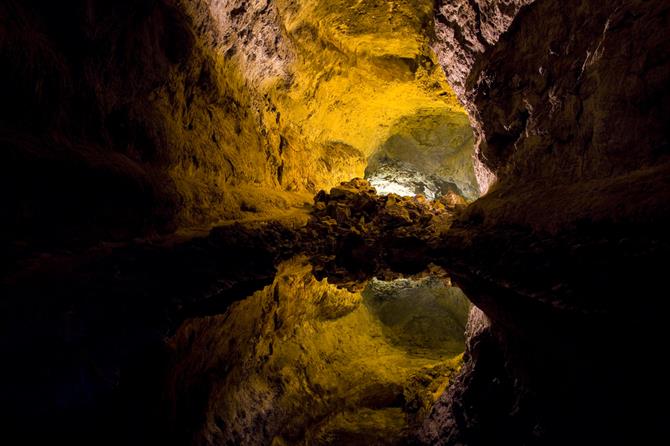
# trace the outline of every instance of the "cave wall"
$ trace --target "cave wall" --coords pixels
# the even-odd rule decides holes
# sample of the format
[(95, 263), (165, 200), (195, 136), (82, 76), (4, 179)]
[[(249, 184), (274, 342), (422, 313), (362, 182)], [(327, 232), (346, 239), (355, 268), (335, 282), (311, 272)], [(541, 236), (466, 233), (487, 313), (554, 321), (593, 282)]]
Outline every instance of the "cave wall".
[(240, 184), (276, 184), (276, 167), (269, 161), (271, 147), (252, 105), (254, 99), (238, 66), (216, 50), (213, 40), (217, 33), (215, 23), (202, 2), (149, 1), (108, 3), (87, 0), (58, 5), (46, 2), (3, 2), (1, 15), (7, 19), (0, 38), (4, 70), (2, 74), (2, 139), (7, 161), (3, 187), (8, 205), (3, 210), (3, 235), (16, 239), (71, 239), (122, 238), (186, 224), (197, 224), (237, 215), (244, 199)]
[(107, 2), (92, 0), (73, 0), (60, 5), (34, 0), (3, 2), (0, 11), (4, 26), (0, 32), (2, 114), (0, 132), (4, 154), (2, 239), (64, 243), (126, 238), (185, 227), (206, 226), (223, 220), (274, 217), (309, 201), (318, 190), (363, 174), (368, 157), (384, 142), (396, 120), (428, 109), (431, 113), (463, 113), (427, 41), (432, 30), (431, 1), (373, 2), (301, 0), (238, 2), (199, 0), (154, 0)]
[(468, 112), (476, 138), (474, 165), (480, 192), (485, 193), (496, 179), (495, 175), (483, 160), (479, 147), (482, 131), (480, 127), (482, 121), (477, 118), (477, 108), (467, 97), (466, 84), (476, 64), (483, 59), (485, 54), (498, 40), (501, 34), (505, 32), (520, 9), (536, 0), (476, 0), (472, 1), (437, 1), (434, 8), (435, 34), (432, 46), (451, 86)]
[[(427, 110), (422, 110), (416, 113), (399, 119), (390, 129), (390, 135), (368, 160), (366, 168), (366, 177), (377, 187), (373, 178), (383, 178), (396, 184), (421, 184), (425, 185), (423, 193), (430, 199), (444, 195), (447, 191), (452, 190), (468, 200), (474, 200), (479, 197), (480, 193), (473, 163), (473, 134), (467, 115), (459, 111), (451, 112)], [(432, 191), (435, 196), (425, 192), (426, 189)]]
[[(479, 186), (490, 193), (472, 204), (444, 237), (443, 265), (491, 321), (472, 341), (465, 371), (425, 424), (420, 439), (430, 442), (476, 443), (492, 437), (509, 444), (608, 442), (625, 439), (632, 445), (652, 436), (661, 424), (653, 408), (661, 403), (657, 386), (666, 371), (652, 363), (663, 350), (665, 305), (662, 298), (667, 255), (668, 197), (668, 7), (662, 0), (617, 0), (612, 2), (483, 0), (437, 2), (433, 54), (428, 45), (432, 19), (432, 2), (280, 1), (247, 3), (163, 0), (121, 1), (72, 0), (64, 3), (10, 0), (0, 3), (0, 73), (2, 162), (2, 241), (122, 239), (149, 232), (271, 214), (303, 202), (320, 187), (361, 174), (367, 160), (389, 137), (388, 128), (426, 110), (452, 112), (461, 110), (437, 66), (438, 59), (475, 128)], [(50, 296), (45, 284), (35, 281), (38, 296)], [(118, 267), (114, 264), (106, 277), (117, 284)], [(61, 294), (78, 300), (79, 295), (66, 289)], [(82, 300), (94, 303), (99, 291)], [(495, 413), (481, 414), (495, 402)]]
[[(480, 182), (489, 192), (470, 206), (444, 239), (444, 266), (491, 322), (486, 334), (476, 338), (463, 375), (449, 397), (438, 403), (419, 436), (427, 444), (486, 444), (491, 437), (504, 444), (627, 444), (650, 441), (662, 431), (662, 419), (652, 408), (661, 403), (655, 392), (666, 370), (642, 365), (662, 348), (660, 327), (667, 307), (656, 291), (663, 288), (663, 265), (668, 253), (668, 131), (667, 124), (670, 37), (667, 32), (669, 5), (662, 1), (630, 1), (596, 2), (540, 0), (533, 2), (439, 2), (436, 8), (436, 53), (474, 123)], [(639, 360), (620, 360), (632, 351)], [(634, 391), (622, 389), (623, 382), (633, 384)]]
[[(624, 184), (637, 182), (637, 178), (624, 179), (629, 174), (639, 175), (643, 189), (650, 187), (643, 177), (658, 177), (667, 156), (668, 135), (661, 117), (667, 114), (667, 65), (663, 54), (668, 38), (661, 32), (667, 21), (666, 5), (643, 2), (612, 2), (606, 7), (544, 2), (514, 1), (510, 2), (485, 1), (481, 2), (441, 2), (436, 8), (436, 42), (433, 46), (451, 84), (470, 114), (477, 141), (476, 148), (480, 183), (485, 190), (494, 182), (498, 191), (514, 189), (519, 203), (513, 210), (509, 199), (499, 211), (511, 222), (548, 226), (566, 224), (566, 218), (577, 220), (580, 213), (591, 212), (604, 217), (609, 211), (603, 207), (604, 199), (594, 200), (579, 210), (564, 198), (587, 194), (575, 190), (575, 182), (591, 182), (583, 187), (596, 190), (606, 189), (615, 202)], [(548, 200), (562, 212), (554, 213), (522, 208), (541, 200), (531, 199), (532, 189), (543, 194), (543, 208)], [(547, 181), (557, 188), (555, 194), (547, 195)], [(484, 202), (491, 203), (497, 195), (491, 194)], [(639, 200), (651, 194), (638, 191)]]

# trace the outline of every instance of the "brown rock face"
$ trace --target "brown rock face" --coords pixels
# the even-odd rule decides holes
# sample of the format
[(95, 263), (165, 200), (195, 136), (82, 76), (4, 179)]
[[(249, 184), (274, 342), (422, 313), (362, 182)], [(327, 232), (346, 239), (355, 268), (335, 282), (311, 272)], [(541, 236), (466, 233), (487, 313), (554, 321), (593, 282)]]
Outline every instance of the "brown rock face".
[(475, 0), (471, 1), (437, 1), (435, 12), (435, 27), (436, 39), (433, 46), (441, 64), (445, 69), (449, 81), (460, 98), (464, 99), (467, 79), (476, 62), (481, 59), (485, 51), (497, 42), (501, 34), (507, 30), (515, 16), (523, 6), (532, 3), (536, 0)]
[[(469, 112), (476, 139), (481, 137), (481, 121), (478, 117), (478, 109), (469, 97), (467, 84), (471, 74), (479, 62), (485, 59), (485, 54), (498, 40), (501, 34), (507, 30), (515, 16), (523, 6), (530, 4), (536, 0), (475, 0), (473, 1), (437, 1), (435, 9), (435, 30), (436, 38), (433, 44), (434, 49), (451, 85)], [(483, 160), (477, 143), (475, 149), (477, 155), (475, 159), (475, 171), (481, 192), (486, 192), (496, 177)]]
[[(657, 444), (664, 436), (664, 386), (668, 372), (660, 359), (667, 349), (667, 260), (670, 255), (670, 127), (670, 5), (667, 0), (437, 0), (434, 37), (430, 29), (433, 0), (371, 1), (347, 0), (164, 0), (74, 1), (6, 0), (0, 3), (0, 199), (0, 252), (18, 250), (1, 257), (0, 296), (3, 420), (19, 433), (84, 444), (222, 443), (337, 444), (411, 443), (459, 445)], [(471, 313), (463, 371), (434, 405), (434, 395), (442, 393), (456, 367), (435, 368), (419, 360), (419, 377), (370, 357), (368, 351), (386, 351), (415, 363), (414, 351), (398, 353), (395, 345), (412, 339), (411, 327), (422, 326), (421, 337), (437, 339), (420, 312), (416, 325), (405, 323), (410, 302), (396, 307), (402, 329), (385, 341), (377, 307), (367, 311), (362, 295), (332, 287), (333, 283), (353, 287), (371, 278), (428, 273), (453, 281), (480, 308)], [(420, 197), (378, 196), (366, 181), (339, 182), (362, 175), (368, 159), (388, 156), (443, 180), (448, 195), (430, 204)], [(200, 239), (132, 239), (175, 228), (257, 218), (254, 224), (221, 226)], [(309, 224), (298, 229), (260, 220), (309, 201), (314, 192), (341, 184), (317, 195)], [(467, 152), (473, 139), (445, 78), (451, 82), (474, 128), (477, 182), (486, 195), (469, 205), (449, 187), (455, 184), (467, 199), (477, 198)], [(342, 396), (372, 369), (390, 386), (361, 386), (353, 408)], [(325, 342), (334, 333), (358, 340), (367, 348), (346, 350)], [(275, 265), (295, 254), (306, 254), (315, 264), (292, 260), (275, 280)], [(30, 256), (33, 242), (38, 248), (73, 247), (72, 251)], [(227, 314), (231, 302), (270, 284)], [(172, 335), (173, 363), (170, 369), (165, 337)], [(442, 140), (451, 134), (450, 156), (442, 152)], [(84, 247), (108, 239), (133, 242)], [(367, 367), (348, 361), (355, 354)]]
[(245, 191), (232, 191), (241, 183), (264, 182), (271, 189), (276, 172), (263, 149), (270, 146), (252, 111), (253, 96), (233, 63), (223, 64), (214, 44), (220, 37), (205, 1), (177, 2), (164, 0), (131, 2), (74, 1), (67, 8), (41, 1), (5, 2), (0, 6), (1, 17), (13, 17), (0, 32), (0, 59), (4, 68), (0, 77), (2, 102), (0, 137), (6, 157), (2, 191), (8, 191), (2, 216), (3, 239), (43, 239), (55, 244), (60, 240), (122, 239), (156, 230), (171, 230), (177, 225), (192, 225), (238, 215)]
[[(656, 166), (667, 156), (667, 132), (657, 117), (667, 115), (668, 99), (664, 83), (667, 67), (663, 54), (667, 39), (666, 35), (651, 30), (664, 29), (667, 12), (666, 4), (654, 2), (608, 2), (608, 6), (586, 7), (579, 2), (568, 4), (543, 1), (529, 7), (532, 2), (445, 2), (437, 6), (436, 17), (437, 41), (434, 46), (448, 77), (468, 110), (479, 138), (478, 160), (499, 178), (499, 189), (510, 183), (535, 183), (572, 184), (576, 181), (622, 175)], [(519, 10), (518, 22), (498, 40)]]
[[(627, 355), (635, 351), (637, 358), (652, 358), (661, 349), (659, 328), (666, 306), (654, 290), (664, 288), (662, 268), (668, 253), (669, 135), (665, 117), (669, 112), (670, 36), (667, 31), (670, 5), (663, 1), (592, 2), (541, 0), (522, 6), (520, 2), (441, 2), (437, 9), (438, 56), (469, 112), (479, 141), (477, 157), (496, 180), (488, 194), (471, 205), (445, 238), (445, 265), (456, 281), (491, 320), (492, 348), (480, 348), (452, 396), (436, 406), (420, 437), (429, 444), (525, 444), (571, 444), (644, 442), (660, 430), (661, 420), (650, 408), (659, 402), (653, 395), (663, 372), (649, 370)], [(635, 383), (635, 394), (620, 391), (622, 382)], [(498, 391), (484, 392), (491, 379), (500, 384)]]
[(466, 207), (464, 198), (452, 192), (434, 201), (428, 201), (424, 196), (404, 197), (393, 194), (383, 196), (377, 195), (376, 190), (365, 180), (357, 178), (349, 182), (344, 182), (327, 193), (323, 191), (316, 195), (315, 202), (308, 224), (302, 231), (303, 245), (315, 261), (317, 275), (327, 277), (331, 282), (355, 285), (374, 276), (388, 280), (397, 277), (399, 272), (417, 274), (426, 270), (433, 259), (433, 252), (441, 234), (445, 234), (457, 214)]
[[(594, 178), (616, 176), (659, 164), (667, 154), (667, 130), (657, 118), (667, 114), (669, 105), (665, 80), (669, 72), (665, 55), (669, 38), (659, 31), (667, 25), (668, 6), (666, 2), (615, 1), (598, 7), (584, 5), (580, 2), (549, 2), (543, 1), (526, 10), (515, 27), (499, 43), (469, 77), (467, 88), (482, 121), (483, 144), (480, 151), (486, 162), (505, 182), (515, 178), (553, 178), (555, 182), (567, 183)], [(536, 38), (544, 32), (546, 38)]]

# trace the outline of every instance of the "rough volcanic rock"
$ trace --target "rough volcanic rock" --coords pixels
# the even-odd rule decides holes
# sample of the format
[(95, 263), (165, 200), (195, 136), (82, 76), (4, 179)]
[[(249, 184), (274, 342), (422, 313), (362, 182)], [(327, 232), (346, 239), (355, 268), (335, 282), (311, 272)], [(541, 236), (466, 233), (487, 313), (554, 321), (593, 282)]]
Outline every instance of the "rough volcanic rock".
[[(257, 92), (248, 87), (243, 70), (234, 59), (227, 59), (218, 45), (221, 35), (205, 1), (123, 1), (112, 4), (102, 1), (74, 1), (67, 7), (34, 0), (25, 2), (7, 1), (0, 6), (2, 17), (12, 17), (0, 31), (0, 58), (7, 69), (2, 71), (2, 127), (0, 136), (7, 159), (2, 191), (8, 191), (3, 209), (3, 239), (52, 242), (78, 240), (125, 239), (154, 230), (169, 230), (177, 226), (204, 224), (224, 218), (242, 218), (244, 202), (254, 203), (256, 209), (279, 209), (290, 204), (291, 198), (277, 192), (278, 156), (259, 121)], [(266, 190), (261, 195), (253, 187), (263, 186)]]
[[(510, 424), (510, 429), (490, 428), (501, 434), (495, 441), (506, 444), (626, 444), (652, 441), (664, 425), (652, 408), (661, 402), (655, 394), (665, 370), (641, 365), (662, 349), (660, 328), (667, 305), (655, 297), (664, 286), (662, 267), (670, 249), (667, 234), (670, 197), (668, 151), (670, 136), (665, 121), (670, 103), (668, 81), (670, 77), (668, 20), (670, 7), (665, 1), (630, 1), (596, 2), (538, 0), (519, 9), (520, 3), (484, 2), (445, 2), (438, 7), (437, 30), (447, 41), (435, 48), (450, 79), (460, 79), (455, 88), (470, 113), (478, 139), (478, 160), (498, 178), (487, 194), (471, 205), (452, 225), (444, 241), (443, 264), (456, 282), (491, 321), (490, 334), (497, 353), (480, 354), (476, 362), (498, 362), (486, 367), (497, 379), (512, 382), (512, 393), (464, 407), (468, 394), (478, 395), (487, 385), (475, 382), (475, 371), (466, 392), (456, 394), (440, 431), (447, 444), (485, 444), (486, 423), (450, 422), (467, 413), (469, 418), (484, 417), (489, 405), (503, 408), (488, 424)], [(437, 425), (426, 425), (423, 437), (431, 444)], [(615, 360), (632, 351), (639, 360)]]
[(433, 47), (452, 87), (461, 99), (465, 98), (467, 80), (473, 68), (479, 60), (483, 59), (485, 52), (491, 47), (496, 44), (501, 34), (506, 31), (521, 8), (536, 0), (484, 0), (462, 1), (438, 0), (435, 6), (435, 39), (433, 43)]
[(0, 4), (0, 17), (10, 17), (0, 31), (1, 88), (0, 135), (6, 171), (0, 189), (5, 191), (0, 236), (3, 244), (20, 242), (59, 245), (101, 240), (122, 240), (179, 227), (206, 226), (225, 220), (274, 217), (293, 206), (303, 206), (317, 190), (363, 174), (368, 156), (389, 137), (389, 128), (399, 119), (426, 109), (435, 114), (463, 114), (427, 42), (432, 20), (431, 1), (370, 2), (310, 0), (259, 1), (171, 0), (120, 1), (113, 4), (99, 0), (75, 0), (64, 7), (39, 0), (11, 1)]
[(404, 187), (407, 193), (398, 193), (402, 195), (422, 194), (431, 200), (438, 197), (450, 190), (454, 190), (468, 199), (473, 200), (480, 196), (473, 164), (473, 133), (466, 115), (460, 111), (454, 112), (424, 110), (415, 114), (399, 119), (389, 131), (390, 136), (374, 153), (369, 159), (365, 172), (368, 179), (393, 191), (394, 186)]
[(495, 176), (488, 165), (483, 162), (484, 156), (480, 154), (481, 132), (477, 106), (468, 98), (467, 82), (472, 72), (479, 62), (486, 58), (486, 53), (498, 40), (501, 34), (507, 30), (515, 16), (523, 6), (532, 3), (536, 0), (501, 0), (447, 1), (441, 0), (435, 4), (435, 39), (432, 45), (440, 63), (444, 69), (450, 84), (468, 111), (475, 134), (475, 171), (481, 193), (485, 193), (495, 180)]
[(391, 194), (380, 196), (367, 180), (358, 178), (332, 188), (329, 193), (322, 191), (317, 194), (309, 222), (303, 230), (303, 245), (305, 250), (313, 256), (317, 276), (327, 275), (332, 280), (354, 281), (352, 285), (374, 275), (381, 278), (395, 278), (399, 273), (417, 274), (427, 270), (433, 258), (432, 251), (457, 214), (465, 208), (466, 202), (460, 195), (451, 192), (432, 202), (420, 195), (413, 197)]
[[(515, 24), (470, 75), (467, 85), (468, 100), (477, 110), (483, 142), (480, 148), (484, 162), (495, 171), (503, 184), (551, 180), (555, 184), (602, 179), (611, 180), (635, 171), (644, 171), (666, 161), (668, 153), (668, 129), (658, 119), (667, 114), (670, 101), (665, 81), (669, 68), (665, 54), (670, 38), (659, 30), (665, 29), (669, 7), (666, 2), (614, 1), (606, 4), (585, 6), (579, 2), (558, 2), (542, 1), (525, 9)], [(545, 39), (534, 38), (543, 31)]]
[[(141, 445), (158, 441), (150, 434), (166, 425), (144, 393), (160, 392), (155, 379), (164, 369), (163, 339), (183, 317), (224, 312), (232, 299), (272, 279), (274, 261), (307, 242), (320, 268), (345, 285), (370, 276), (423, 271), (431, 260), (440, 264), (487, 316), (491, 326), (472, 335), (465, 370), (417, 434), (420, 441), (453, 444), (652, 444), (664, 436), (663, 394), (667, 304), (663, 298), (669, 246), (668, 80), (670, 76), (667, 0), (617, 0), (609, 2), (472, 0), (438, 2), (435, 49), (476, 130), (479, 182), (490, 193), (460, 212), (457, 197), (444, 209), (416, 198), (377, 197), (365, 182), (354, 182), (318, 196), (314, 221), (299, 236), (277, 227), (228, 227), (192, 243), (159, 246), (143, 241), (35, 256), (19, 265), (2, 258), (2, 335), (4, 419), (30, 441), (35, 435), (117, 444), (128, 435)], [(0, 4), (0, 70), (3, 211), (1, 242), (10, 241), (19, 251), (36, 238), (49, 245), (130, 237), (181, 226), (266, 215), (304, 201), (304, 194), (361, 174), (367, 158), (389, 140), (388, 128), (422, 114), (460, 111), (427, 44), (432, 14), (432, 1), (296, 1), (222, 2), (161, 0), (44, 2), (7, 0)], [(276, 372), (283, 356), (271, 354), (267, 340), (280, 331), (271, 311), (281, 307), (270, 287), (250, 300), (244, 332), (253, 336), (228, 345), (219, 333), (236, 321), (215, 316), (189, 320), (174, 340), (178, 358), (173, 389), (180, 422), (175, 439), (250, 438), (245, 426), (265, 426), (263, 402), (277, 402), (286, 411), (273, 417), (262, 439), (270, 439), (305, 407), (282, 394), (257, 390), (254, 371)], [(399, 407), (378, 414), (368, 407), (358, 413), (342, 412), (311, 432), (346, 443), (356, 431), (370, 443), (380, 438), (369, 428), (384, 423), (383, 433), (399, 433)], [(225, 359), (247, 357), (252, 370), (235, 369), (230, 376), (241, 395), (258, 396), (253, 412), (226, 413), (233, 406), (200, 406), (231, 369), (206, 353), (211, 344)], [(284, 308), (298, 322), (309, 320), (298, 345), (312, 342), (310, 329), (350, 318), (348, 300), (329, 299), (319, 308), (312, 294)], [(421, 375), (414, 388), (402, 392), (406, 403), (425, 411)], [(371, 388), (373, 402), (399, 394), (397, 385)], [(325, 287), (324, 282), (300, 272), (290, 283)], [(364, 323), (370, 345), (380, 345), (373, 325)], [(310, 400), (316, 413), (332, 413)]]

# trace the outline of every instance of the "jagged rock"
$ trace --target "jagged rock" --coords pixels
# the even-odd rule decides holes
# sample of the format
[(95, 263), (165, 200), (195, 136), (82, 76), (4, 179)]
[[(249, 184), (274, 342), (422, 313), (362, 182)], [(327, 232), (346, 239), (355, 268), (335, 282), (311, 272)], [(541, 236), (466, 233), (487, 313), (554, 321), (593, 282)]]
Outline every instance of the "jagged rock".
[[(358, 178), (333, 188), (329, 194), (322, 190), (315, 197), (315, 204), (308, 224), (304, 231), (303, 242), (306, 250), (314, 256), (318, 276), (326, 274), (330, 277), (348, 278), (347, 269), (357, 271), (365, 276), (374, 273), (391, 278), (400, 271), (417, 273), (427, 268), (431, 258), (430, 250), (438, 244), (441, 236), (448, 228), (452, 220), (463, 208), (465, 200), (454, 193), (448, 194), (436, 201), (427, 201), (424, 196), (404, 197), (393, 194), (378, 196), (368, 181)], [(355, 286), (355, 282), (348, 285)]]
[[(661, 374), (640, 368), (638, 361), (623, 361), (613, 368), (610, 359), (631, 348), (639, 358), (653, 358), (660, 347), (655, 328), (664, 324), (651, 314), (663, 314), (665, 305), (654, 299), (654, 287), (664, 286), (658, 265), (667, 258), (670, 191), (668, 153), (670, 136), (662, 118), (670, 112), (669, 64), (670, 35), (667, 31), (670, 4), (662, 0), (594, 2), (548, 0), (520, 1), (477, 0), (466, 2), (439, 1), (437, 6), (435, 51), (470, 116), (476, 136), (477, 173), (483, 190), (490, 189), (454, 222), (444, 240), (444, 267), (491, 320), (488, 345), (463, 371), (461, 393), (445, 397), (433, 423), (420, 434), (428, 444), (623, 444), (653, 442), (665, 423), (649, 408), (661, 402), (654, 390)], [(619, 393), (624, 381), (636, 391)], [(505, 384), (497, 390), (490, 385), (495, 381)], [(630, 296), (649, 296), (633, 303)]]
[[(426, 32), (432, 21), (430, 2), (398, 1), (391, 6), (377, 2), (290, 0), (249, 2), (212, 0), (118, 0), (113, 8), (104, 0), (79, 1), (63, 9), (42, 1), (7, 0), (0, 5), (0, 17), (14, 17), (0, 36), (0, 79), (2, 102), (0, 140), (7, 157), (3, 159), (8, 174), (1, 177), (0, 190), (7, 191), (0, 221), (0, 243), (11, 244), (20, 238), (30, 244), (93, 244), (102, 239), (121, 241), (192, 226), (209, 227), (223, 221), (279, 217), (288, 210), (302, 207), (316, 191), (363, 174), (369, 156), (390, 136), (389, 129), (399, 119), (431, 110), (434, 115), (466, 120), (429, 46)], [(468, 146), (461, 153), (467, 158)]]
[[(670, 114), (669, 3), (663, 0), (551, 0), (329, 1), (287, 0), (247, 2), (207, 0), (78, 1), (64, 7), (58, 2), (6, 0), (0, 3), (0, 75), (3, 202), (0, 233), (2, 256), (3, 378), (3, 419), (22, 436), (43, 435), (50, 441), (93, 443), (167, 443), (184, 439), (154, 437), (165, 429), (157, 377), (165, 370), (163, 340), (185, 317), (214, 315), (273, 278), (275, 262), (300, 249), (310, 254), (317, 275), (354, 290), (373, 276), (384, 279), (425, 272), (433, 261), (443, 278), (448, 274), (487, 315), (491, 326), (472, 334), (465, 368), (417, 436), (430, 444), (654, 444), (665, 435), (663, 384), (669, 374), (659, 357), (665, 350), (667, 304), (660, 293), (666, 288), (670, 191), (667, 118)], [(434, 48), (475, 129), (477, 180), (487, 195), (465, 208), (457, 196), (429, 202), (422, 198), (380, 197), (361, 180), (318, 195), (310, 223), (296, 234), (271, 225), (228, 226), (193, 240), (152, 238), (159, 232), (229, 220), (276, 217), (311, 198), (313, 192), (358, 175), (378, 149), (408, 156), (392, 133), (400, 125), (419, 132), (401, 140), (430, 151), (441, 147), (429, 121), (455, 114), (466, 141), (463, 115), (428, 45), (434, 5), (436, 18)], [(237, 322), (213, 317), (187, 321), (174, 342), (183, 348), (185, 388), (170, 387), (186, 397), (175, 417), (207, 440), (250, 438), (265, 428), (266, 392), (241, 391), (223, 411), (242, 403), (255, 409), (232, 414), (235, 430), (221, 421), (212, 407), (200, 406), (211, 388), (227, 377), (229, 363), (206, 355), (210, 346), (233, 352), (234, 365), (243, 352), (255, 368), (237, 369), (238, 377), (273, 364), (273, 331), (290, 334), (282, 317), (266, 312), (277, 307), (275, 293), (266, 292), (249, 311), (248, 337), (228, 345), (218, 329)], [(357, 412), (343, 411), (314, 428), (312, 440), (348, 442), (353, 431), (368, 443), (405, 438), (399, 406), (377, 413), (367, 407)], [(434, 371), (421, 371), (408, 390), (395, 385), (369, 386), (361, 402), (390, 401), (406, 393), (411, 409), (428, 410), (425, 384)], [(288, 309), (303, 310), (316, 326), (347, 318), (359, 308), (350, 300), (334, 304), (327, 299), (317, 312), (310, 295)], [(456, 159), (466, 187), (472, 184), (464, 150)], [(286, 404), (287, 413), (310, 417), (303, 404)], [(305, 360), (304, 373), (289, 381), (311, 388)], [(285, 414), (273, 414), (272, 429), (284, 429)], [(429, 155), (416, 163), (439, 171)]]

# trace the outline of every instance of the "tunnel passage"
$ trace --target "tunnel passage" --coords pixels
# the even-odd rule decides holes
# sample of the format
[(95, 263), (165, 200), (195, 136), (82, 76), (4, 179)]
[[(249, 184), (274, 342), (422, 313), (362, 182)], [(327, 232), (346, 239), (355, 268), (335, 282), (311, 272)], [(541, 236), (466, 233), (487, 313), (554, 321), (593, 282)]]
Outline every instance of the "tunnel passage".
[(469, 301), (458, 287), (452, 286), (449, 280), (435, 276), (429, 276), (421, 279), (400, 279), (385, 281), (374, 278), (370, 281), (362, 292), (363, 302), (373, 314), (377, 316), (382, 326), (382, 330), (389, 341), (394, 345), (407, 350), (411, 354), (418, 354), (443, 356), (456, 355), (463, 352), (465, 343), (465, 329), (471, 305)]
[[(434, 1), (280, 0), (276, 2), (246, 2), (203, 0), (119, 1), (114, 8), (99, 0), (78, 3), (71, 13), (39, 2), (11, 0), (0, 5), (2, 16), (15, 17), (1, 37), (0, 61), (9, 68), (2, 73), (2, 96), (6, 101), (0, 139), (7, 152), (8, 175), (0, 179), (7, 193), (0, 225), (0, 242), (24, 239), (27, 243), (94, 244), (99, 240), (121, 240), (197, 226), (207, 227), (229, 221), (279, 218), (310, 203), (315, 193), (356, 177), (363, 177), (367, 166), (374, 168), (381, 154), (405, 164), (408, 154), (400, 155), (396, 142), (425, 151), (421, 163), (408, 165), (444, 189), (444, 181), (455, 184), (468, 199), (474, 198), (466, 173), (444, 171), (444, 164), (433, 156), (438, 146), (423, 137), (436, 138), (449, 127), (430, 122), (453, 112), (465, 115), (430, 44)], [(412, 125), (428, 129), (423, 135), (407, 133)]]
[(402, 117), (390, 128), (388, 138), (377, 148), (369, 159), (365, 172), (365, 177), (381, 194), (394, 193), (401, 195), (414, 195), (421, 194), (432, 201), (449, 192), (453, 192), (471, 201), (479, 197), (479, 190), (473, 164), (474, 144), (472, 131), (468, 117), (464, 112), (446, 110), (420, 110), (415, 114)]

